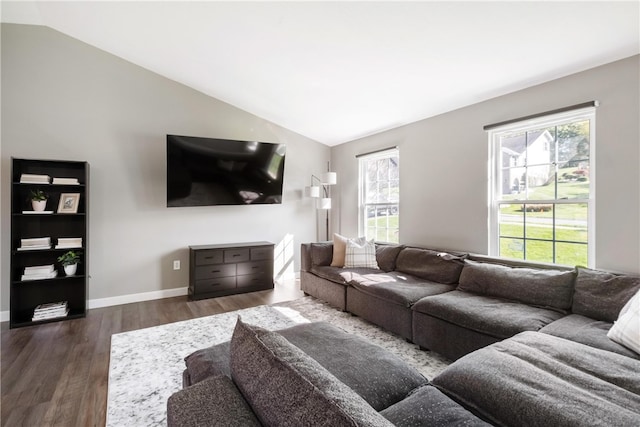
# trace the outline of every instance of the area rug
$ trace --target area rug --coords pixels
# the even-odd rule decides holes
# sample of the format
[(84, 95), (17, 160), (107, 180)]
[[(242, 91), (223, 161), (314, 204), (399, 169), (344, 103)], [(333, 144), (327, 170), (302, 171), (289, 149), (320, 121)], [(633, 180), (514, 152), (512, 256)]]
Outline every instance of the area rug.
[(422, 351), (416, 346), (361, 319), (334, 309), (312, 297), (305, 297), (293, 301), (267, 306), (256, 307), (113, 335), (111, 343), (106, 426), (166, 426), (166, 403), (169, 396), (182, 388), (182, 372), (185, 368), (184, 357), (199, 349), (229, 340), (239, 314), (246, 322), (272, 330), (276, 330), (311, 321), (325, 321), (352, 333), (362, 336), (392, 352), (406, 361), (428, 378), (432, 378), (448, 365), (449, 361), (434, 354)]

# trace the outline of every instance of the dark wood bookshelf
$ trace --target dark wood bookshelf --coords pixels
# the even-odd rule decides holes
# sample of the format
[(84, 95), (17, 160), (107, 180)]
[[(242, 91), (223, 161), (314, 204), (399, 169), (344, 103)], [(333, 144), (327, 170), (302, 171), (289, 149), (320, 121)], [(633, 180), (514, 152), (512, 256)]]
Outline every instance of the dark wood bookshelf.
[[(87, 162), (78, 161), (45, 160), (12, 158), (11, 214), (10, 327), (14, 328), (77, 318), (86, 316), (88, 240), (88, 228), (89, 166)], [(55, 303), (67, 300), (69, 312), (66, 316), (32, 321), (34, 310), (39, 304)], [(82, 252), (76, 275), (66, 276), (63, 268), (57, 260), (59, 256), (70, 250)], [(58, 274), (56, 277), (33, 280), (21, 280), (26, 267), (39, 266), (53, 265)], [(49, 196), (45, 210), (53, 213), (22, 213), (26, 211), (32, 211), (29, 195), (32, 190), (42, 190)], [(72, 213), (58, 213), (58, 204), (63, 193), (76, 193), (80, 195), (77, 206), (77, 211)], [(39, 238), (50, 237), (52, 247), (43, 249), (19, 250), (22, 239)], [(59, 238), (82, 238), (82, 247), (55, 248)], [(20, 182), (22, 174), (45, 175), (51, 177), (48, 183), (30, 183)], [(53, 178), (75, 178), (79, 184), (51, 184)]]

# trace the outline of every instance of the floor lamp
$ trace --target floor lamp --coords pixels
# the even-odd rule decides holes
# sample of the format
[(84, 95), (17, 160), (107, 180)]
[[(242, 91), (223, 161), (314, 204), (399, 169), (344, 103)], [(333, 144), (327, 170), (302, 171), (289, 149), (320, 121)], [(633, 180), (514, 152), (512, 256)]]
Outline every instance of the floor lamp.
[(329, 186), (337, 184), (337, 173), (329, 171), (324, 173), (319, 177), (312, 175), (311, 180), (311, 186), (306, 188), (306, 193), (308, 197), (316, 198), (316, 208), (319, 210), (326, 210), (326, 240), (329, 240), (329, 211), (332, 206), (332, 202), (329, 190)]

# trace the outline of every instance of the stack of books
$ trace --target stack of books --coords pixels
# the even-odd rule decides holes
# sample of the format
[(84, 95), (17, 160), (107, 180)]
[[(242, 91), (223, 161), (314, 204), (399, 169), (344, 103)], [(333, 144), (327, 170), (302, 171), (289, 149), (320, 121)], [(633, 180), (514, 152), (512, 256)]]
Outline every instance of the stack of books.
[(39, 305), (35, 308), (33, 318), (32, 316), (32, 321), (44, 320), (49, 319), (67, 316), (69, 312), (67, 300), (62, 302), (43, 304)]
[(20, 251), (28, 250), (51, 249), (51, 237), (42, 237), (40, 238), (35, 238), (21, 239), (21, 246), (17, 249)]
[(76, 238), (58, 238), (58, 242), (56, 246), (55, 247), (56, 249), (77, 248), (81, 248), (82, 246), (82, 239), (83, 238), (80, 237)]
[(55, 278), (58, 272), (53, 265), (43, 265), (39, 266), (35, 266), (25, 267), (24, 272), (21, 278), (22, 281), (39, 280)]
[(20, 181), (20, 183), (46, 184), (49, 184), (51, 178), (47, 175), (31, 174), (21, 174)]
[(74, 178), (68, 178), (54, 177), (52, 183), (52, 184), (63, 185), (79, 185), (79, 183), (78, 179)]

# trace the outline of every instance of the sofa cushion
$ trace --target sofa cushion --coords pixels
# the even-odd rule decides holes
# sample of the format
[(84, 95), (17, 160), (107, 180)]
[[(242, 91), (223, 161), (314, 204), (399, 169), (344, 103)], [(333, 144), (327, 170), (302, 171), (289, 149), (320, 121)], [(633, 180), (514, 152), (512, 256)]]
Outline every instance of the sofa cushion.
[(227, 426), (231, 427), (260, 426), (260, 423), (243, 397), (230, 378), (223, 376), (216, 376), (179, 391), (170, 396), (167, 403), (167, 427), (184, 427), (188, 426), (199, 427)]
[(571, 314), (557, 320), (542, 328), (539, 332), (545, 333), (587, 345), (593, 347), (640, 359), (639, 355), (606, 337), (608, 332), (613, 325), (609, 322), (602, 321), (576, 314)]
[(408, 397), (394, 405), (382, 411), (381, 414), (395, 425), (401, 427), (410, 426), (414, 427), (425, 426), (479, 426), (486, 427), (491, 425), (481, 420), (463, 407), (449, 398), (433, 386), (427, 385), (414, 390)]
[(427, 379), (411, 366), (390, 352), (364, 338), (346, 332), (328, 323), (322, 322), (297, 325), (277, 332), (299, 348), (325, 368), (339, 380), (361, 396), (370, 406), (379, 411), (401, 400), (412, 390), (427, 383)]
[(305, 425), (358, 426), (388, 426), (392, 425), (378, 413), (358, 395), (310, 357), (279, 334), (244, 324), (239, 317), (231, 341), (231, 356), (230, 363), (233, 380), (261, 422), (268, 426)]
[(494, 337), (503, 339), (524, 331), (536, 331), (556, 320), (564, 316), (560, 313), (553, 310), (530, 306), (525, 304), (493, 297), (482, 296), (456, 290), (449, 292), (421, 299), (411, 308), (415, 311), (429, 315), (459, 326)]
[(565, 311), (571, 307), (575, 274), (573, 270), (566, 271), (549, 269), (511, 267), (503, 265), (465, 260), (465, 264), (459, 279), (458, 290), (483, 295), (508, 299), (532, 305), (557, 309)]
[(335, 233), (334, 232), (333, 236), (333, 248), (332, 261), (330, 265), (334, 267), (343, 267), (344, 265), (346, 249), (346, 245), (349, 238)]
[(213, 346), (198, 350), (185, 357), (184, 361), (189, 375), (190, 384), (195, 384), (204, 380), (212, 376), (223, 375), (230, 377), (229, 362), (229, 341)]
[(573, 300), (572, 312), (603, 321), (614, 322), (617, 318), (622, 308), (640, 288), (640, 277), (621, 275), (579, 267), (577, 275)]
[(624, 356), (546, 334), (531, 332), (525, 332), (516, 336), (468, 354), (447, 367), (431, 381), (446, 394), (489, 421), (499, 425), (578, 426), (637, 426), (640, 414), (640, 361)]
[[(359, 278), (366, 278), (362, 281), (357, 278), (349, 281), (350, 285), (364, 293), (406, 307), (410, 307), (419, 300), (427, 296), (436, 295), (451, 291), (456, 288), (452, 285), (423, 281), (408, 281), (396, 280), (390, 281), (378, 282), (367, 280), (366, 275)], [(383, 276), (392, 277), (394, 276), (386, 274)]]
[(607, 335), (610, 339), (640, 355), (640, 290), (621, 310), (620, 315)]
[(322, 266), (316, 266), (311, 268), (310, 272), (323, 279), (340, 284), (346, 285), (354, 276), (360, 276), (380, 273), (380, 269), (362, 268), (354, 268), (346, 270), (340, 267)]
[(427, 249), (415, 248), (403, 248), (398, 255), (396, 262), (396, 270), (402, 272), (406, 273), (434, 282), (446, 284), (453, 284), (457, 283), (464, 264), (463, 263), (464, 255), (460, 256), (453, 255), (445, 252), (440, 252)]
[(403, 248), (404, 247), (400, 245), (386, 244), (382, 244), (376, 243), (376, 257), (378, 265), (381, 270), (385, 272), (389, 272), (395, 270), (396, 264), (396, 260), (398, 255)]
[[(348, 333), (326, 322), (312, 322), (298, 325), (277, 331), (281, 335), (316, 361), (342, 382), (362, 397), (370, 406), (379, 411), (402, 400), (412, 390), (427, 383), (427, 379), (417, 371), (393, 354), (361, 337)], [(209, 372), (221, 372), (230, 377), (229, 341), (199, 350), (186, 358), (188, 371), (201, 380)]]
[(328, 266), (331, 264), (333, 255), (333, 244), (329, 242), (324, 242), (320, 243), (310, 243), (310, 250), (311, 262), (312, 266)]
[(346, 246), (344, 268), (370, 268), (378, 270), (379, 268), (376, 258), (376, 248), (374, 242), (370, 241), (358, 239), (357, 240), (349, 239)]

